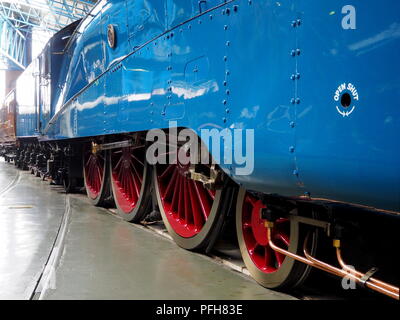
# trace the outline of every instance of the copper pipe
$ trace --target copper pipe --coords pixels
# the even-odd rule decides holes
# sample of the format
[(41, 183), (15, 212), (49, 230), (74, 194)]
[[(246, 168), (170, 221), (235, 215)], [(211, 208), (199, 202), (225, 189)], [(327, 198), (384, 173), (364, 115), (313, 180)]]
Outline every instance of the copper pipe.
[[(388, 296), (395, 299), (399, 300), (399, 293), (393, 292), (374, 283), (372, 283), (368, 280), (364, 283), (365, 282), (360, 279), (362, 278), (357, 276), (353, 273), (348, 273), (347, 271), (339, 269), (323, 262), (318, 260), (310, 255), (307, 251), (306, 246), (306, 241), (304, 247), (303, 251), (307, 259), (318, 265), (327, 269), (330, 269), (334, 272), (330, 272), (332, 273), (342, 277), (347, 277), (375, 291), (379, 292)], [(363, 276), (365, 274), (359, 273)]]
[[(341, 253), (340, 247), (336, 247), (336, 253), (338, 261), (342, 268), (348, 272), (353, 273), (357, 276), (361, 278), (365, 275), (364, 274), (360, 272), (349, 267), (343, 260)], [(372, 277), (371, 276), (368, 280), (392, 292), (399, 294), (399, 288), (379, 280)]]
[[(371, 283), (368, 279), (364, 284), (360, 277), (353, 273), (349, 273), (345, 270), (340, 269), (316, 259), (309, 254), (306, 248), (308, 237), (308, 235), (304, 243), (303, 251), (306, 257), (306, 258), (290, 252), (279, 247), (274, 244), (271, 237), (273, 224), (267, 222), (266, 224), (268, 232), (267, 233), (269, 245), (272, 249), (284, 255), (294, 259), (311, 266), (341, 277), (347, 277), (370, 288), (371, 289), (386, 295), (395, 299), (399, 300), (399, 294), (386, 289), (380, 286), (375, 283)], [(364, 274), (359, 273), (363, 276)]]

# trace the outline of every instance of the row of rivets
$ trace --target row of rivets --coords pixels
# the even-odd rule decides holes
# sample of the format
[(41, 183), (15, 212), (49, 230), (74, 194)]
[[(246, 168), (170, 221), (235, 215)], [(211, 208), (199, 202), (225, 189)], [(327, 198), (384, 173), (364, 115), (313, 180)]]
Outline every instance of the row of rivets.
[[(226, 54), (223, 58), (223, 59), (225, 66), (225, 79), (223, 83), (224, 87), (228, 88), (225, 91), (226, 98), (222, 101), (222, 103), (225, 107), (225, 113), (228, 114), (229, 114), (230, 110), (227, 106), (228, 102), (228, 98), (230, 93), (230, 91), (228, 87), (228, 83), (227, 78), (230, 74), (229, 69), (227, 69), (228, 65), (227, 67), (228, 56)], [(228, 8), (224, 10), (223, 10), (222, 14), (230, 15), (230, 9)], [(225, 44), (226, 47), (230, 47), (231, 43), (228, 39)], [(224, 123), (226, 123), (228, 118), (224, 117), (222, 119)], [(229, 27), (227, 26), (229, 25), (224, 25), (224, 30), (227, 31)]]
[[(290, 53), (291, 56), (295, 58), (299, 57), (302, 51), (298, 48), (295, 49), (293, 49)], [(296, 69), (296, 73), (293, 73), (290, 77), (290, 79), (294, 81), (299, 80), (300, 80), (300, 74)], [(298, 19), (293, 21), (292, 22), (291, 24), (293, 28), (297, 28), (301, 26), (301, 21), (302, 20)], [(296, 97), (291, 99), (291, 101), (290, 101), (292, 105), (299, 105), (301, 101), (299, 97), (298, 96)], [(292, 173), (298, 180), (299, 177), (299, 169), (295, 168)], [(289, 147), (289, 152), (291, 153), (295, 153), (296, 149), (294, 145)], [(290, 128), (294, 128), (296, 127), (296, 123), (292, 120), (289, 124)], [(296, 91), (297, 84), (294, 84)]]

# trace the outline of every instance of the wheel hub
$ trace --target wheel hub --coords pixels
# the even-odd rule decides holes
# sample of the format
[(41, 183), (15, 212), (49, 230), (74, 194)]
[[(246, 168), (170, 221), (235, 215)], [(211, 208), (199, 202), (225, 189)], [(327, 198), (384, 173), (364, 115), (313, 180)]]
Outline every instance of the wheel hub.
[[(258, 269), (266, 273), (271, 273), (277, 271), (281, 266), (285, 258), (285, 256), (273, 250), (269, 245), (267, 234), (267, 229), (264, 224), (264, 222), (261, 218), (260, 211), (266, 207), (261, 200), (258, 200), (253, 197), (248, 195), (245, 199), (243, 206), (242, 227), (243, 237), (249, 256)], [(280, 218), (275, 223), (275, 227), (272, 234), (272, 237), (277, 244), (284, 249), (288, 249), (289, 245), (289, 229), (290, 223), (288, 219)]]
[(266, 230), (265, 224), (263, 219), (262, 221), (260, 214), (263, 207), (262, 205), (258, 205), (253, 208), (251, 216), (251, 226), (254, 237), (256, 239), (257, 243), (263, 246), (264, 246), (268, 245), (267, 228)]

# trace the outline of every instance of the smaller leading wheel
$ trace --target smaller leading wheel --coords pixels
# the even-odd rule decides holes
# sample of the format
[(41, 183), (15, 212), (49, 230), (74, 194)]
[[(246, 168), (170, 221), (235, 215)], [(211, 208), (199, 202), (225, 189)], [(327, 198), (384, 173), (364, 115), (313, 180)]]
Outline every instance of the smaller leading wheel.
[(105, 205), (106, 201), (110, 196), (110, 191), (108, 175), (108, 165), (106, 159), (106, 151), (102, 151), (94, 152), (88, 151), (90, 152), (85, 152), (83, 159), (84, 177), (84, 183), (85, 187), (88, 197), (92, 203), (96, 206), (101, 206)]
[[(238, 195), (236, 211), (236, 228), (240, 250), (245, 264), (252, 277), (263, 286), (269, 288), (286, 288), (298, 286), (305, 280), (309, 273), (310, 267), (273, 250), (269, 245), (267, 234), (267, 230), (261, 217), (261, 209), (266, 208), (262, 201), (245, 190), (241, 188)], [(272, 235), (272, 239), (277, 246), (294, 253), (301, 255), (304, 241), (304, 236), (298, 222), (284, 218), (279, 218), (275, 223)], [(312, 247), (311, 252), (315, 252), (315, 242), (313, 236)]]
[(148, 166), (145, 157), (145, 146), (129, 147), (111, 150), (109, 159), (110, 163), (110, 176), (113, 195), (117, 208), (119, 216), (127, 221), (136, 222), (141, 221), (148, 212), (149, 205), (151, 204), (151, 194), (149, 191), (149, 180)]

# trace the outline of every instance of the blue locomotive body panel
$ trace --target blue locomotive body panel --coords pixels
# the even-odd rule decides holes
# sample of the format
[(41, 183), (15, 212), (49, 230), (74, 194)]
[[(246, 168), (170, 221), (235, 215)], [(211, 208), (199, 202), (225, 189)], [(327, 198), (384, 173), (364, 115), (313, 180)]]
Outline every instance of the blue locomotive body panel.
[[(148, 130), (154, 128), (167, 128), (171, 120), (200, 134), (201, 128), (255, 129), (254, 172), (250, 175), (236, 175), (236, 164), (220, 164), (226, 173), (249, 190), (292, 196), (308, 194), (314, 197), (360, 204), (400, 212), (400, 168), (397, 141), (400, 125), (399, 95), (400, 73), (396, 55), (400, 47), (400, 32), (399, 1), (387, 1), (382, 4), (356, 0), (350, 8), (346, 1), (315, 1), (293, 0), (282, 2), (268, 0), (198, 1), (178, 0), (158, 1), (142, 0), (133, 2), (119, 1), (101, 1), (90, 16), (83, 20), (69, 48), (72, 58), (61, 95), (54, 109), (55, 114), (43, 133), (43, 139), (67, 139)], [(112, 49), (107, 42), (109, 25), (114, 25), (116, 44)]]

